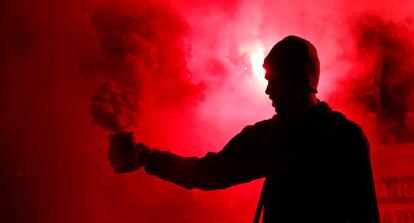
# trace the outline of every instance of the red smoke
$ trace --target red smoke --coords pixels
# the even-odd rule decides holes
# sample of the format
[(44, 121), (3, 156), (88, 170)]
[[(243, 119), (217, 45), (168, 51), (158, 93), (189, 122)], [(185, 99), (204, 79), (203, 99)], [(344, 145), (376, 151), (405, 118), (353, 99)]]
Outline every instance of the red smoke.
[[(0, 221), (5, 222), (251, 222), (260, 190), (261, 180), (220, 191), (203, 192), (198, 190), (187, 191), (167, 182), (148, 176), (141, 171), (132, 174), (114, 175), (107, 160), (107, 131), (103, 131), (93, 123), (111, 131), (134, 129), (138, 139), (152, 146), (190, 156), (201, 156), (207, 152), (220, 150), (229, 139), (246, 125), (269, 117), (274, 113), (270, 101), (264, 93), (266, 82), (261, 79), (259, 66), (262, 58), (274, 43), (289, 34), (300, 35), (315, 44), (321, 60), (320, 98), (327, 101), (363, 126), (373, 144), (374, 154), (384, 131), (378, 126), (381, 120), (389, 120), (405, 130), (402, 137), (406, 143), (413, 143), (411, 136), (413, 127), (412, 46), (413, 25), (411, 21), (414, 9), (408, 0), (397, 5), (392, 1), (375, 2), (318, 0), (311, 3), (300, 1), (167, 1), (163, 0), (102, 2), (98, 1), (22, 1), (0, 2), (0, 97), (2, 104), (0, 113)], [(392, 110), (378, 100), (380, 87), (392, 90), (385, 97), (402, 108), (403, 120), (380, 112)], [(394, 154), (399, 160), (378, 159), (377, 167), (400, 162), (398, 171), (409, 174), (414, 168), (403, 161), (404, 155)], [(378, 81), (378, 76), (393, 77), (381, 85)], [(388, 174), (385, 167), (375, 174), (383, 176)]]
[(116, 132), (125, 131), (129, 129), (133, 126), (137, 124), (138, 108), (136, 101), (135, 92), (125, 88), (121, 89), (113, 82), (109, 82), (104, 84), (96, 93), (92, 98), (91, 105), (91, 111), (93, 122), (97, 124), (103, 128), (112, 132)]
[(414, 111), (414, 104), (410, 97), (414, 93), (413, 89), (414, 61), (412, 58), (414, 51), (414, 43), (411, 39), (413, 32), (410, 28), (411, 23), (398, 23), (388, 19), (382, 18), (377, 15), (361, 15), (356, 21), (351, 28), (354, 34), (355, 56), (353, 60), (353, 68), (347, 78), (342, 81), (350, 86), (342, 89), (342, 96), (349, 97), (347, 100), (351, 100), (364, 106), (367, 112), (371, 112), (375, 113), (378, 124), (377, 128), (378, 140), (381, 142), (408, 142), (413, 141), (414, 137), (413, 133), (409, 128), (408, 122), (414, 120), (410, 120), (409, 113)]
[[(158, 2), (144, 2), (139, 4), (112, 2), (93, 13), (93, 25), (98, 33), (100, 52), (96, 57), (98, 74), (106, 78), (110, 83), (103, 86), (92, 99), (91, 113), (96, 124), (111, 131), (121, 131), (132, 127), (136, 122), (141, 97), (145, 101), (152, 101), (162, 106), (176, 107), (191, 103), (201, 96), (200, 86), (191, 82), (190, 75), (187, 65), (188, 48), (185, 44), (185, 37), (188, 30), (188, 25), (169, 4)], [(145, 106), (145, 110), (152, 110), (151, 106)]]

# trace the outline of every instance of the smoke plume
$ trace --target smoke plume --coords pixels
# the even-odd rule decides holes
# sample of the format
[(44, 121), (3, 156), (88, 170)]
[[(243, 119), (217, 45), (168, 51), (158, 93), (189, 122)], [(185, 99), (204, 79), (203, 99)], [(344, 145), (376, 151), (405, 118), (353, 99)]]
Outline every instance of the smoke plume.
[(136, 114), (138, 110), (137, 105), (133, 97), (134, 93), (125, 92), (125, 89), (121, 90), (113, 83), (109, 82), (104, 84), (96, 93), (92, 98), (91, 112), (95, 123), (99, 124), (102, 127), (113, 132), (117, 132), (122, 131), (128, 129), (137, 124), (137, 114)]
[(95, 123), (106, 129), (113, 131), (121, 131), (131, 127), (136, 124), (140, 105), (140, 99), (144, 97), (146, 101), (150, 100), (161, 106), (181, 106), (188, 103), (194, 103), (199, 100), (202, 92), (201, 85), (193, 82), (190, 77), (190, 73), (187, 67), (188, 52), (185, 40), (189, 29), (188, 25), (181, 17), (168, 3), (155, 1), (151, 2), (143, 1), (138, 3), (113, 1), (100, 9), (95, 11), (93, 15), (93, 24), (99, 35), (99, 45), (102, 52), (96, 60), (100, 60), (98, 71), (109, 81), (105, 82), (92, 99), (91, 108), (91, 113)]
[(414, 42), (411, 38), (413, 33), (410, 27), (411, 23), (404, 23), (383, 18), (375, 14), (364, 14), (357, 17), (350, 28), (353, 35), (354, 53), (353, 62), (354, 66), (344, 81), (351, 87), (343, 89), (342, 95), (350, 97), (349, 99), (362, 105), (367, 112), (371, 112), (376, 115), (378, 140), (382, 142), (394, 142), (413, 141), (414, 139), (406, 124), (409, 120), (408, 114), (412, 103), (409, 98), (413, 93), (414, 75), (414, 65), (412, 57), (414, 50)]

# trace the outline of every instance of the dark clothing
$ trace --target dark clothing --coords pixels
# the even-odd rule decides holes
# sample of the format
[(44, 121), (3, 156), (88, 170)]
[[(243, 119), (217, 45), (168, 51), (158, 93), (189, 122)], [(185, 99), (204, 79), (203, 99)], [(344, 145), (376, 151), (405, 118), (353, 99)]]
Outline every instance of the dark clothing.
[(252, 126), (247, 126), (237, 135), (218, 153), (209, 152), (202, 158), (191, 157), (185, 158), (166, 152), (156, 150), (149, 152), (146, 167), (147, 172), (189, 189), (198, 188), (205, 190), (221, 189), (260, 178), (266, 177), (268, 187), (264, 193), (264, 209), (263, 222), (298, 223), (306, 222), (347, 223), (378, 223), (378, 211), (370, 162), (368, 143), (361, 129), (354, 123), (346, 119), (341, 113), (333, 111), (322, 101), (301, 120), (287, 121), (277, 115), (270, 119), (259, 122)]

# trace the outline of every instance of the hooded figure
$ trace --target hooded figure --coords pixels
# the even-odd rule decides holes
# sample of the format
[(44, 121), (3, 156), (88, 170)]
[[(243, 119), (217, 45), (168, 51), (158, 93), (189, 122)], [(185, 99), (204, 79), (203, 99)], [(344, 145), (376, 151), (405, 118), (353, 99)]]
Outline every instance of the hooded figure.
[(222, 189), (261, 178), (266, 178), (255, 217), (254, 222), (258, 222), (263, 209), (263, 222), (292, 223), (314, 222), (323, 223), (379, 223), (378, 210), (370, 161), (368, 143), (360, 127), (340, 113), (332, 110), (325, 102), (319, 101), (316, 97), (319, 74), (319, 61), (315, 47), (308, 41), (295, 36), (288, 36), (274, 46), (264, 61), (268, 83), (266, 92), (271, 100), (277, 114), (270, 118), (245, 127), (240, 133), (233, 137), (221, 151), (208, 153), (203, 157), (183, 157), (169, 152), (156, 149), (140, 143), (126, 150), (112, 144), (108, 153), (111, 164), (116, 170), (128, 169), (132, 165), (137, 169), (144, 166), (147, 173), (172, 182), (185, 188), (208, 190)]

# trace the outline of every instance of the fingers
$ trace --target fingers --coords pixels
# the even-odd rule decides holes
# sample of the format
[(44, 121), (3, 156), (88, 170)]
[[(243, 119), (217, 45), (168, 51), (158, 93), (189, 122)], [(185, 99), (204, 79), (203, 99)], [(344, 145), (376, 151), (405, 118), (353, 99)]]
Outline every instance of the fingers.
[(140, 163), (139, 147), (144, 145), (142, 143), (141, 144), (135, 145), (131, 147), (122, 147), (112, 146), (112, 144), (109, 148), (108, 155), (108, 159), (115, 173), (121, 173), (133, 171), (139, 169), (142, 165), (141, 161)]
[(110, 148), (108, 154), (108, 159), (110, 163), (111, 166), (115, 168), (122, 166), (123, 161), (120, 156), (116, 150)]

